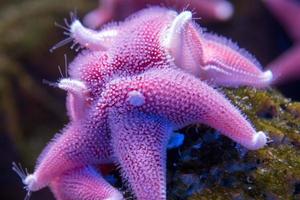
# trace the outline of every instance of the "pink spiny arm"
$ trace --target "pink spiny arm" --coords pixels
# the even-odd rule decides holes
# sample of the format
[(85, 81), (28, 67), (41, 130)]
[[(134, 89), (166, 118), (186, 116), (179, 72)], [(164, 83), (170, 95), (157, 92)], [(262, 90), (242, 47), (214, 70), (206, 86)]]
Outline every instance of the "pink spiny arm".
[(112, 26), (109, 28), (99, 31), (88, 29), (82, 26), (82, 24), (77, 20), (76, 20), (71, 24), (70, 29), (70, 35), (74, 40), (74, 42), (79, 44), (83, 47), (96, 51), (101, 50), (106, 50), (111, 44), (112, 43), (114, 38), (119, 34), (120, 34), (116, 27)]
[(167, 5), (175, 7), (178, 11), (182, 11), (183, 9), (181, 8), (185, 8), (189, 10), (192, 10), (199, 16), (205, 20), (221, 21), (225, 21), (231, 18), (232, 14), (233, 16), (234, 9), (232, 4), (226, 0), (180, 0), (182, 1), (174, 0), (169, 0), (169, 5), (167, 2)]
[[(192, 15), (190, 11), (185, 11), (179, 14), (163, 8), (152, 8), (141, 11), (114, 29), (123, 28), (122, 35), (116, 36), (115, 41), (106, 52), (109, 57), (106, 62), (102, 63), (103, 58), (92, 58), (103, 65), (99, 65), (101, 69), (98, 78), (113, 71), (122, 70), (130, 74), (138, 73), (147, 69), (153, 61), (168, 64), (173, 57), (176, 65), (197, 76), (204, 80), (208, 80), (215, 84), (235, 87), (245, 85), (260, 87), (265, 87), (269, 85), (273, 79), (272, 71), (262, 71), (259, 63), (255, 58), (232, 42), (225, 38), (203, 32), (192, 20)], [(76, 64), (82, 69), (86, 66), (84, 70), (88, 70), (89, 65)], [(80, 63), (84, 63), (86, 59), (81, 57)], [(96, 65), (90, 59), (91, 66)], [(95, 73), (89, 73), (89, 77)], [(76, 78), (80, 77), (77, 74)], [(109, 64), (111, 66), (104, 66)]]
[(239, 47), (228, 39), (203, 32), (197, 25), (192, 22), (192, 14), (188, 11), (184, 11), (177, 16), (172, 22), (170, 28), (163, 33), (166, 36), (161, 39), (163, 45), (173, 57), (176, 65), (195, 75), (200, 77), (203, 80), (208, 80), (218, 85), (229, 86), (237, 87), (235, 86), (247, 85), (257, 87), (268, 87), (273, 79), (272, 71), (263, 71), (258, 61), (247, 52)]
[(300, 45), (296, 45), (282, 54), (282, 55), (268, 64), (268, 68), (274, 73), (274, 84), (278, 84), (287, 82), (295, 79), (299, 79), (300, 73)]
[(32, 174), (28, 174), (25, 178), (22, 178), (25, 185), (28, 191), (37, 191), (46, 186), (57, 177), (69, 170), (89, 164), (98, 164), (111, 162), (111, 153), (112, 151), (109, 144), (109, 139), (107, 135), (105, 135), (107, 132), (106, 126), (97, 127), (93, 124), (87, 123), (83, 125), (78, 122), (73, 122), (64, 129), (61, 134), (51, 141), (39, 156), (34, 172)]
[(127, 115), (122, 115), (113, 118), (111, 125), (111, 129), (113, 133), (113, 137), (112, 144), (114, 148), (114, 153), (121, 168), (122, 175), (129, 183), (137, 199), (142, 200), (161, 200), (166, 199), (166, 149), (169, 136), (172, 130), (172, 127), (162, 119), (155, 117), (136, 113), (132, 113)]
[(69, 116), (71, 120), (76, 121), (83, 118), (85, 113), (88, 106), (88, 101), (87, 103), (88, 95), (88, 90), (85, 84), (81, 81), (80, 81), (73, 79), (66, 78), (59, 80), (58, 87), (68, 92), (67, 96), (66, 105)]
[(90, 200), (94, 199), (101, 200), (122, 200), (123, 198), (122, 194), (117, 190), (110, 185), (102, 176), (98, 171), (92, 167), (84, 167), (82, 168), (75, 169), (66, 172), (51, 182), (50, 187), (51, 190), (54, 194), (56, 200)]
[(203, 70), (203, 76), (208, 80), (218, 85), (234, 87), (244, 85), (246, 85), (260, 88), (269, 86), (273, 80), (273, 73), (269, 70), (263, 71), (262, 67), (258, 61), (249, 53), (245, 50), (240, 48), (234, 43), (230, 40), (226, 38), (219, 36), (206, 33), (204, 35), (204, 43), (203, 47), (204, 51), (203, 60), (204, 65), (201, 69)]
[[(233, 6), (228, 2), (224, 0), (180, 0), (182, 1), (174, 0), (166, 0), (162, 1), (156, 0), (103, 0), (99, 2), (99, 8), (90, 12), (89, 14), (84, 17), (84, 22), (88, 27), (95, 28), (99, 27), (105, 23), (112, 20), (119, 20), (123, 19), (128, 16), (132, 13), (144, 8), (149, 5), (160, 5), (162, 4), (166, 6), (174, 7), (181, 11), (182, 10), (187, 8), (193, 10), (199, 14), (199, 16), (209, 20), (216, 20), (223, 21), (228, 19), (232, 16), (233, 12)], [(122, 11), (119, 9), (122, 8)]]
[[(256, 132), (253, 127), (235, 107), (231, 105), (229, 101), (212, 88), (196, 78), (179, 70), (167, 69), (169, 70), (152, 70), (139, 76), (127, 79), (114, 80), (104, 94), (107, 103), (114, 107), (119, 107), (122, 112), (125, 110), (132, 110), (134, 106), (141, 112), (161, 117), (170, 121), (174, 126), (175, 130), (191, 124), (200, 123), (204, 123), (218, 130), (235, 141), (250, 149), (257, 149), (263, 147), (267, 141), (266, 135), (262, 132)], [(126, 104), (122, 103), (126, 100)]]
[(85, 16), (83, 20), (85, 25), (89, 27), (90, 28), (94, 29), (98, 28), (104, 24), (116, 18), (115, 8), (118, 1), (119, 0), (110, 0), (112, 1), (106, 0), (99, 0), (99, 6), (98, 8), (91, 11)]
[(274, 76), (274, 84), (279, 84), (295, 79), (299, 79), (300, 73), (300, 44), (299, 46), (300, 38), (300, 6), (299, 2), (286, 0), (264, 0), (267, 6), (271, 11), (274, 14), (290, 36), (295, 42), (294, 47), (284, 53), (272, 62), (268, 64), (267, 68), (273, 72)]

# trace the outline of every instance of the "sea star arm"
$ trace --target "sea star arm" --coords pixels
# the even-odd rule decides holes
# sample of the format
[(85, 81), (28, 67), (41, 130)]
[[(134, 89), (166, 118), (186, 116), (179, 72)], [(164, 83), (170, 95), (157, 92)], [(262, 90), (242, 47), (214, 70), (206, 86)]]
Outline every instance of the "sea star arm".
[(85, 111), (87, 107), (87, 100), (86, 100), (88, 96), (88, 90), (85, 84), (81, 81), (73, 79), (68, 78), (64, 78), (64, 79), (59, 80), (58, 87), (63, 90), (67, 91), (67, 98), (66, 103), (67, 111), (71, 120), (76, 121), (80, 119), (84, 116)]
[(111, 119), (110, 127), (113, 133), (112, 146), (113, 144), (114, 153), (121, 168), (122, 175), (129, 183), (137, 199), (158, 200), (166, 199), (166, 150), (168, 139), (172, 131), (172, 127), (162, 119), (154, 116), (148, 116), (141, 114), (132, 113), (124, 115), (120, 115)]
[[(78, 122), (73, 122), (65, 128), (62, 133), (55, 137), (52, 142), (50, 142), (39, 156), (34, 172), (31, 174), (20, 175), (26, 188), (30, 192), (39, 190), (46, 186), (57, 177), (69, 170), (91, 164), (98, 164), (111, 162), (111, 153), (112, 151), (109, 144), (109, 137), (105, 134), (107, 130), (105, 126), (97, 127), (93, 124), (87, 123), (84, 126)], [(89, 127), (89, 131), (84, 131), (83, 126)], [(19, 169), (14, 170), (18, 173)]]
[(296, 45), (271, 62), (271, 63), (268, 64), (267, 68), (273, 72), (275, 77), (274, 78), (274, 84), (278, 84), (293, 80), (294, 79), (299, 79), (300, 71), (300, 45)]
[[(249, 149), (258, 149), (265, 145), (267, 140), (266, 135), (262, 132), (256, 132), (252, 125), (248, 122), (238, 109), (233, 106), (226, 98), (209, 86), (195, 77), (180, 70), (166, 69), (168, 70), (155, 70), (149, 71), (139, 76), (126, 80), (116, 80), (111, 82), (111, 88), (104, 93), (106, 101), (112, 105), (119, 106), (123, 109), (122, 105), (127, 106), (129, 111), (133, 107), (137, 107), (142, 112), (147, 113), (165, 118), (173, 123), (174, 127), (178, 129), (193, 123), (203, 123), (217, 129), (225, 135)], [(127, 103), (115, 102), (118, 101), (123, 101), (126, 99)]]
[(170, 0), (170, 4), (176, 7), (179, 7), (179, 9), (187, 7), (190, 10), (194, 10), (197, 14), (197, 15), (206, 20), (210, 20), (225, 21), (229, 19), (232, 15), (234, 11), (233, 5), (229, 2), (225, 0), (184, 0), (180, 1), (176, 0)]
[(205, 42), (203, 46), (204, 52), (203, 61), (204, 65), (202, 68), (203, 75), (206, 79), (218, 84), (219, 85), (234, 87), (245, 85), (257, 87), (259, 88), (268, 86), (272, 83), (273, 79), (273, 73), (269, 70), (263, 71), (261, 66), (254, 56), (253, 56), (245, 50), (240, 48), (239, 46), (230, 40), (224, 37), (208, 33), (205, 33), (203, 36)]
[(91, 28), (95, 29), (112, 20), (116, 17), (115, 9), (114, 7), (118, 0), (113, 0), (109, 1), (105, 0), (99, 0), (99, 7), (91, 11), (84, 17), (83, 21), (85, 25)]
[(293, 39), (296, 41), (300, 41), (300, 28), (299, 30), (300, 24), (300, 6), (299, 2), (291, 0), (264, 0), (264, 1), (273, 14), (276, 16), (282, 25)]
[[(197, 12), (199, 16), (209, 20), (216, 20), (223, 21), (227, 20), (232, 16), (233, 12), (233, 6), (228, 1), (220, 0), (180, 0), (182, 1), (174, 0), (166, 0), (162, 2), (157, 0), (122, 0), (100, 0), (99, 3), (100, 7), (96, 9), (87, 14), (84, 19), (84, 23), (89, 27), (96, 28), (111, 20), (118, 20), (124, 18), (128, 16), (132, 13), (149, 5), (158, 5), (162, 3), (167, 6), (175, 7), (179, 10), (186, 9), (186, 8), (193, 9)], [(119, 7), (123, 7), (123, 12), (119, 12)]]
[(300, 70), (300, 45), (296, 43), (300, 42), (300, 20), (296, 20), (300, 18), (300, 5), (297, 1), (277, 0), (263, 0), (267, 6), (279, 21), (293, 40), (295, 41), (295, 45), (290, 49), (270, 63), (268, 64), (267, 68), (273, 72), (274, 76), (274, 84), (278, 84), (286, 82), (295, 79), (299, 78)]
[(107, 50), (107, 49), (111, 44), (113, 40), (118, 34), (118, 29), (114, 26), (112, 26), (103, 30), (99, 31), (97, 31), (84, 27), (79, 20), (74, 20), (70, 26), (70, 37), (74, 39), (74, 42), (79, 44), (83, 47), (88, 48), (88, 49), (97, 51), (100, 50)]
[(90, 200), (94, 199), (103, 200), (119, 200), (123, 199), (122, 194), (108, 183), (97, 170), (90, 166), (86, 167), (71, 170), (66, 172), (50, 183), (50, 188), (54, 195), (57, 200)]
[(161, 40), (163, 45), (172, 56), (176, 65), (195, 75), (200, 77), (203, 80), (207, 80), (218, 85), (229, 86), (236, 86), (247, 85), (259, 87), (264, 87), (269, 85), (273, 79), (272, 72), (270, 71), (263, 71), (258, 61), (246, 51), (240, 48), (235, 44), (226, 38), (206, 33), (192, 21), (192, 14), (188, 11), (184, 11), (175, 18), (168, 29), (164, 32)]
[[(170, 54), (177, 66), (199, 77), (203, 80), (207, 80), (217, 85), (234, 86), (249, 85), (259, 87), (265, 87), (269, 85), (273, 79), (272, 71), (263, 71), (259, 63), (255, 58), (226, 38), (210, 34), (203, 32), (201, 28), (192, 21), (192, 13), (188, 11), (184, 11), (177, 15), (166, 9), (150, 9), (142, 12), (127, 20), (127, 23), (117, 26), (112, 26), (112, 30), (119, 29), (123, 26), (123, 30), (127, 27), (131, 29), (132, 24), (137, 24), (137, 26), (147, 30), (145, 26), (153, 24), (153, 30), (144, 31), (143, 35), (149, 35), (149, 38), (155, 38), (150, 34), (158, 32), (159, 42), (156, 49), (164, 48), (167, 54)], [(98, 38), (97, 34), (101, 34), (102, 31), (99, 32), (88, 29), (82, 26), (79, 21), (75, 21), (70, 27), (79, 26), (78, 32), (89, 32), (89, 34), (73, 34), (75, 38), (78, 35), (78, 39), (74, 38), (75, 41), (84, 41), (80, 43), (83, 47), (87, 43), (92, 45), (94, 38)], [(150, 16), (147, 20), (151, 19), (156, 12), (165, 14), (166, 27), (162, 27), (152, 22), (146, 23), (142, 23), (146, 14)], [(137, 35), (134, 39), (138, 45), (139, 41), (147, 44), (147, 38)], [(118, 45), (122, 45), (127, 44), (127, 50), (131, 48), (132, 43), (129, 44), (128, 41), (118, 40)], [(95, 45), (101, 46), (102, 42), (95, 42)], [(121, 53), (125, 55), (128, 54), (128, 51)], [(117, 53), (112, 50), (109, 53)], [(132, 35), (136, 32), (135, 27)], [(121, 48), (116, 49), (112, 47), (115, 51)], [(174, 20), (171, 20), (174, 14)], [(155, 29), (163, 29), (162, 31)], [(156, 44), (152, 43), (149, 46)], [(80, 39), (82, 37), (85, 39)]]

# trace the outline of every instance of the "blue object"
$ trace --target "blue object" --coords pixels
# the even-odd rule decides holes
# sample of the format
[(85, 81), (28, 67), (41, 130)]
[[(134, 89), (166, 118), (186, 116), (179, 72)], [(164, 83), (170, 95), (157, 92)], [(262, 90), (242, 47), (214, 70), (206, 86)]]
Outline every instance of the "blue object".
[(182, 145), (184, 141), (184, 137), (185, 138), (184, 134), (174, 132), (174, 134), (173, 132), (168, 142), (167, 148), (169, 149), (176, 148)]

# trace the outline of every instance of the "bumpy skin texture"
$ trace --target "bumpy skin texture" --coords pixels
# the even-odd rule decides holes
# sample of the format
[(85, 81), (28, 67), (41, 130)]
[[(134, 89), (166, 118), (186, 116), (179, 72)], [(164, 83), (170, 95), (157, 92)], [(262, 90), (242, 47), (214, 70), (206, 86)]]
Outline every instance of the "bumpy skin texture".
[(300, 6), (299, 2), (295, 1), (285, 0), (264, 0), (265, 4), (274, 15), (279, 21), (293, 40), (295, 45), (290, 49), (285, 52), (280, 56), (274, 60), (266, 66), (273, 72), (274, 76), (274, 84), (279, 84), (295, 79), (299, 79), (300, 71), (300, 28), (299, 30), (300, 24)]
[(51, 182), (51, 186), (50, 187), (55, 196), (56, 200), (80, 200), (87, 199), (92, 200), (107, 199), (111, 197), (118, 199), (122, 198), (121, 194), (103, 179), (100, 173), (96, 171), (93, 167), (86, 167), (82, 168), (71, 170), (61, 175)]
[(160, 1), (162, 0), (99, 0), (99, 8), (92, 11), (85, 16), (84, 21), (85, 25), (91, 28), (95, 28), (99, 27), (109, 21), (114, 20), (122, 20), (126, 17), (135, 12), (150, 5), (160, 5), (169, 6), (178, 10), (182, 10), (187, 9), (193, 10), (198, 13), (200, 17), (210, 20), (216, 20), (223, 21), (228, 19), (232, 16), (233, 12), (233, 6), (228, 2), (224, 0), (168, 0)]
[[(178, 14), (174, 11), (158, 7), (144, 10), (129, 18), (123, 23), (110, 25), (96, 33), (83, 27), (78, 20), (74, 21), (70, 31), (74, 41), (87, 48), (70, 65), (70, 78), (59, 80), (58, 87), (68, 92), (67, 107), (71, 122), (66, 127), (45, 149), (39, 157), (34, 173), (25, 177), (23, 181), (29, 191), (35, 191), (49, 185), (58, 199), (65, 200), (77, 198), (82, 199), (122, 199), (120, 192), (108, 186), (100, 173), (92, 172), (90, 167), (113, 162), (120, 166), (124, 178), (129, 184), (138, 199), (161, 200), (166, 199), (166, 150), (168, 141), (172, 132), (187, 125), (195, 123), (203, 123), (221, 131), (225, 135), (248, 148), (254, 150), (262, 147), (266, 144), (267, 136), (262, 132), (257, 132), (242, 114), (221, 94), (202, 80), (208, 80), (213, 83), (234, 86), (244, 85), (267, 86), (271, 80), (270, 72), (262, 72), (256, 61), (225, 39), (203, 33), (200, 28), (192, 21), (190, 12), (186, 11)], [(103, 41), (98, 47), (96, 41)], [(88, 37), (83, 33), (89, 32)], [(95, 192), (93, 185), (98, 188)]]
[(111, 128), (113, 135), (112, 145), (114, 148), (114, 152), (118, 161), (122, 167), (122, 174), (128, 181), (130, 183), (135, 194), (138, 199), (146, 199), (151, 200), (166, 199), (166, 146), (173, 127), (167, 121), (160, 117), (142, 114), (135, 112), (112, 116), (114, 123), (111, 123)]

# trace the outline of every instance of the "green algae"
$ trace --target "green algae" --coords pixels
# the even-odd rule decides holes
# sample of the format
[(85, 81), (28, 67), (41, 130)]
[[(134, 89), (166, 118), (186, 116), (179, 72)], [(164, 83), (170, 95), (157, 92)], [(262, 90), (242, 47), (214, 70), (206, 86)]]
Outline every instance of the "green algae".
[(265, 148), (259, 151), (254, 155), (253, 154), (253, 159), (259, 159), (261, 162), (261, 164), (253, 174), (253, 176), (255, 179), (255, 184), (260, 188), (261, 192), (275, 196), (279, 199), (291, 199), (296, 198), (296, 194), (293, 193), (298, 193), (295, 187), (300, 181), (300, 152), (295, 149), (294, 147), (286, 145), (279, 145), (281, 146)]

